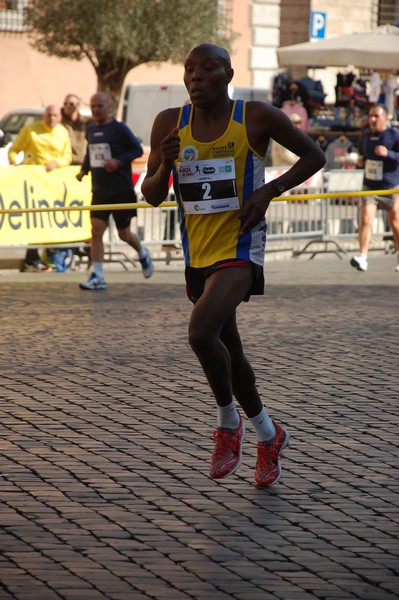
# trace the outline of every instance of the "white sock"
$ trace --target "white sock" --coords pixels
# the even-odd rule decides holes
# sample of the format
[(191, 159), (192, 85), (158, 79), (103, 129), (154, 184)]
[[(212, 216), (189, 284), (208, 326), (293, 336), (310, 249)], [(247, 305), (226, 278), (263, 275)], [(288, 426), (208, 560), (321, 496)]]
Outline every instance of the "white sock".
[(226, 406), (221, 406), (217, 405), (217, 420), (219, 428), (223, 428), (234, 429), (238, 427), (240, 420), (239, 415), (234, 403), (233, 399), (230, 404)]
[(101, 262), (94, 262), (93, 265), (93, 270), (97, 277), (102, 278), (103, 278), (103, 263)]
[(362, 258), (366, 259), (367, 261), (367, 255), (368, 257), (367, 253), (360, 253), (359, 257)]
[(269, 441), (275, 436), (276, 432), (275, 427), (264, 406), (260, 413), (256, 416), (250, 419), (256, 431), (259, 441)]

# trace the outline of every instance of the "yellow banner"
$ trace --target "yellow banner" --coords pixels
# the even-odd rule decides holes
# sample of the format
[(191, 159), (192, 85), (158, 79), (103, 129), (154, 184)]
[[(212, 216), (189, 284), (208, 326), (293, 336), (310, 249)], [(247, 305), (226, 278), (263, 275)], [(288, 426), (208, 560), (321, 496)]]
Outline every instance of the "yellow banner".
[[(0, 166), (0, 210), (4, 211), (33, 210), (47, 208), (64, 208), (90, 206), (91, 202), (91, 177), (87, 176), (79, 183), (76, 178), (76, 174), (81, 170), (79, 166), (62, 167), (47, 173), (44, 166), (22, 166)], [(89, 239), (91, 235), (90, 218), (90, 210), (76, 210), (45, 212), (14, 212), (14, 214), (0, 213), (0, 245), (17, 245), (63, 243), (76, 242)]]

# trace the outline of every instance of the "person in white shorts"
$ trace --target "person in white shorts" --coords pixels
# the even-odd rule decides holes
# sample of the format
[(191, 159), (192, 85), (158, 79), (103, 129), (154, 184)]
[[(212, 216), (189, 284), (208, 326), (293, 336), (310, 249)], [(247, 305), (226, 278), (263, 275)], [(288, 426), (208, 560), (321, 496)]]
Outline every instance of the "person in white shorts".
[[(369, 129), (365, 132), (362, 140), (361, 149), (365, 169), (364, 190), (387, 190), (399, 188), (399, 131), (389, 126), (387, 108), (381, 104), (375, 104), (369, 110)], [(351, 265), (360, 271), (368, 271), (368, 251), (371, 239), (372, 224), (379, 208), (387, 211), (387, 216), (392, 230), (397, 256), (397, 264), (394, 270), (399, 273), (399, 194), (381, 195), (377, 194), (370, 196), (366, 196), (361, 199), (360, 214), (360, 222), (358, 235), (360, 255), (352, 257)]]

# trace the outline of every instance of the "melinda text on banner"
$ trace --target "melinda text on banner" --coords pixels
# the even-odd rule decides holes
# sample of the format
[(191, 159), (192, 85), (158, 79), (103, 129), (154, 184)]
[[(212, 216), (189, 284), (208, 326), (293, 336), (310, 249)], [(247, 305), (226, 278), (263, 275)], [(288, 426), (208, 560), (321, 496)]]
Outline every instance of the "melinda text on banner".
[[(91, 238), (90, 217), (90, 210), (72, 210), (45, 212), (33, 212), (38, 209), (49, 208), (66, 208), (90, 206), (91, 198), (91, 177), (87, 176), (80, 183), (75, 178), (80, 169), (76, 166), (58, 168), (50, 172), (46, 172), (44, 166), (5, 166), (0, 168), (0, 245), (17, 245), (63, 243), (83, 241)], [(13, 211), (12, 215), (4, 211)]]

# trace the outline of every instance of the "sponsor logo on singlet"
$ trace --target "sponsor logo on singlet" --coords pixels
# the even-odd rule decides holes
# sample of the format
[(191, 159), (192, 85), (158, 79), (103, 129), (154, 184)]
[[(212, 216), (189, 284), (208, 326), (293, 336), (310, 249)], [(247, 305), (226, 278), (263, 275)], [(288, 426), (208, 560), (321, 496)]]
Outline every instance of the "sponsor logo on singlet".
[(234, 156), (235, 144), (234, 142), (228, 142), (226, 145), (222, 146), (217, 146), (212, 148), (212, 156), (216, 158), (223, 157), (230, 157)]
[(198, 151), (196, 147), (191, 145), (183, 148), (181, 152), (181, 156), (183, 161), (187, 162), (189, 161), (193, 161), (198, 159)]

